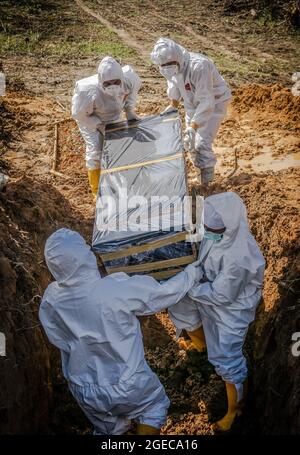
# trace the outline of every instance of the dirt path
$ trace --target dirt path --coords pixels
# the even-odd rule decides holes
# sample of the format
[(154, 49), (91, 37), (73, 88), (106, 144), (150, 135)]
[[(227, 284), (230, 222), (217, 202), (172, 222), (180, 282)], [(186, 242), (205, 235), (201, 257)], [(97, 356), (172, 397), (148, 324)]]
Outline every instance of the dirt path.
[(93, 17), (102, 24), (109, 30), (116, 34), (125, 44), (134, 49), (138, 51), (138, 53), (142, 56), (145, 61), (149, 57), (146, 51), (143, 46), (133, 39), (127, 31), (123, 29), (115, 27), (114, 25), (98, 13), (97, 13), (87, 6), (84, 1), (80, 0), (74, 0), (77, 5), (85, 12)]

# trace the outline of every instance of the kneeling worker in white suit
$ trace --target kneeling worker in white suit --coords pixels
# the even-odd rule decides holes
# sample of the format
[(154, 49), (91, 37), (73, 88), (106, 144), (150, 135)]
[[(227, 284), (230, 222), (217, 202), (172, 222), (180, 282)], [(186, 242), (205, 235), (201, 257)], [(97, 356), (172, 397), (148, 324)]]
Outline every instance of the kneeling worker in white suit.
[(214, 424), (214, 430), (219, 431), (226, 431), (230, 429), (236, 415), (241, 415), (246, 390), (247, 368), (246, 360), (243, 354), (243, 347), (249, 324), (255, 319), (255, 311), (260, 300), (264, 274), (265, 262), (257, 244), (248, 228), (246, 209), (238, 194), (231, 192), (211, 196), (205, 199), (204, 206), (204, 219), (205, 235), (200, 247), (199, 260), (203, 275), (199, 283), (190, 290), (187, 297), (170, 309), (169, 313), (178, 331), (185, 329), (190, 337), (192, 342), (186, 344), (185, 348), (195, 348), (201, 351), (207, 346), (208, 359), (215, 367), (216, 371), (226, 383), (228, 403), (228, 411), (224, 418)]
[(155, 45), (151, 55), (152, 62), (159, 66), (160, 73), (167, 79), (167, 93), (172, 103), (164, 112), (178, 107), (180, 100), (183, 100), (186, 116), (186, 129), (184, 135), (184, 141), (187, 148), (192, 154), (194, 165), (199, 170), (201, 184), (206, 185), (213, 180), (216, 160), (212, 147), (213, 142), (216, 136), (221, 123), (225, 116), (231, 96), (231, 92), (227, 84), (218, 71), (214, 63), (208, 57), (198, 53), (189, 52), (184, 48), (170, 39), (166, 38), (160, 38)]
[(105, 125), (114, 122), (121, 120), (121, 114), (124, 109), (127, 120), (138, 120), (139, 118), (135, 112), (135, 108), (137, 100), (137, 95), (141, 85), (141, 80), (134, 70), (128, 65), (122, 67), (116, 60), (111, 57), (105, 57), (100, 63), (98, 69), (98, 74), (83, 79), (76, 82), (74, 93), (72, 100), (72, 116), (76, 121), (82, 136), (86, 144), (86, 164), (88, 171), (89, 181), (94, 198), (96, 198), (99, 184), (101, 155), (104, 139)]
[(154, 314), (179, 301), (201, 277), (201, 270), (197, 263), (188, 265), (186, 269), (167, 281), (161, 284), (149, 276), (136, 276), (130, 277), (124, 273), (117, 273), (101, 278), (95, 256), (82, 237), (76, 232), (66, 229), (60, 229), (49, 237), (45, 246), (45, 255), (47, 266), (56, 280), (49, 285), (44, 294), (40, 308), (39, 317), (50, 342), (60, 349), (61, 353), (63, 374), (75, 399), (95, 428), (95, 434), (104, 435), (116, 435), (126, 433), (133, 418), (137, 423), (137, 434), (159, 434), (166, 420), (169, 400), (162, 385), (145, 360), (141, 329), (137, 316)]

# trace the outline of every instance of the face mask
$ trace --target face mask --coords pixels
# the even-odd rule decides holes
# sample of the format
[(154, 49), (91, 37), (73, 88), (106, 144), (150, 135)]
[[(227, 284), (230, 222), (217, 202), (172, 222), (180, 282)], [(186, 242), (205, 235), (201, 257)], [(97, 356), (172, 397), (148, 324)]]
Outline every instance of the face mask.
[(179, 69), (178, 70), (178, 65), (169, 65), (167, 66), (163, 66), (165, 67), (160, 66), (160, 71), (161, 75), (165, 77), (166, 79), (170, 79), (175, 75), (178, 73)]
[(121, 87), (118, 85), (110, 85), (106, 87), (105, 86), (104, 90), (107, 94), (111, 96), (116, 98), (117, 97), (120, 95)]
[(217, 242), (221, 240), (223, 236), (223, 234), (221, 233), (217, 233), (209, 231), (204, 230), (204, 239), (215, 241)]

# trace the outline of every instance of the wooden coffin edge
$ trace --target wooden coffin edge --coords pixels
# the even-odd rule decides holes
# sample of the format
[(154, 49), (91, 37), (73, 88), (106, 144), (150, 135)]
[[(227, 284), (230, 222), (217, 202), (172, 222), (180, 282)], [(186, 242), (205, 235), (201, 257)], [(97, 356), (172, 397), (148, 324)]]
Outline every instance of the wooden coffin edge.
[(182, 232), (162, 239), (136, 246), (133, 246), (129, 248), (108, 253), (99, 254), (102, 260), (105, 261), (126, 257), (131, 255), (140, 253), (152, 250), (175, 243), (186, 240), (186, 237), (190, 234), (183, 230)]
[(155, 270), (164, 269), (176, 266), (182, 265), (186, 265), (195, 261), (194, 255), (190, 255), (186, 256), (164, 260), (140, 264), (127, 266), (107, 267), (105, 268), (109, 274), (119, 272), (132, 273), (148, 271)]

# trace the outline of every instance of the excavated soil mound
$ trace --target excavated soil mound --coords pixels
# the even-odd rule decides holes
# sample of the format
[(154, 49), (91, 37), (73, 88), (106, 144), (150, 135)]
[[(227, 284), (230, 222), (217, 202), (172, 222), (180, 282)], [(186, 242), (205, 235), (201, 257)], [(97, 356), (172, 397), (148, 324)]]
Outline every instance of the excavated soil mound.
[(7, 150), (8, 144), (12, 142), (20, 139), (22, 130), (28, 127), (30, 120), (30, 116), (23, 112), (20, 112), (15, 106), (13, 107), (8, 103), (2, 99), (0, 99), (0, 172), (7, 172), (9, 168), (7, 161), (3, 159), (4, 154)]
[(232, 102), (232, 105), (237, 112), (244, 114), (251, 110), (265, 117), (266, 121), (272, 119), (283, 123), (287, 126), (295, 127), (300, 130), (300, 97), (293, 96), (290, 89), (285, 88), (278, 84), (268, 85), (263, 86), (256, 84), (250, 84), (252, 85), (243, 86), (237, 89), (234, 94)]
[(20, 137), (20, 133), (24, 128), (29, 126), (30, 116), (17, 108), (12, 106), (5, 101), (0, 99), (0, 120), (1, 118), (0, 127), (0, 149), (2, 154), (5, 148), (8, 144), (14, 140), (18, 139)]
[(70, 119), (59, 124), (58, 131), (58, 149), (59, 147), (58, 162), (59, 170), (67, 175), (83, 177), (87, 180), (86, 174), (87, 174), (85, 163), (85, 146), (75, 121)]
[(300, 153), (300, 97), (293, 96), (290, 90), (277, 84), (264, 86), (253, 84), (242, 86), (234, 91), (228, 114), (222, 124), (215, 142), (215, 148), (218, 158), (217, 169), (222, 174), (226, 173), (226, 169), (234, 167), (235, 155), (239, 161), (239, 168), (254, 172), (276, 171), (299, 165)]
[(72, 211), (68, 202), (51, 185), (35, 181), (26, 177), (10, 180), (5, 193), (0, 193), (0, 222), (1, 226), (0, 239), (0, 329), (7, 337), (7, 358), (1, 357), (0, 380), (0, 433), (33, 433), (49, 427), (48, 416), (52, 393), (52, 385), (50, 363), (52, 352), (46, 342), (38, 321), (38, 309), (41, 297), (51, 278), (43, 259), (44, 242), (49, 235), (59, 227), (66, 226), (81, 230), (81, 222), (76, 220), (76, 213)]

